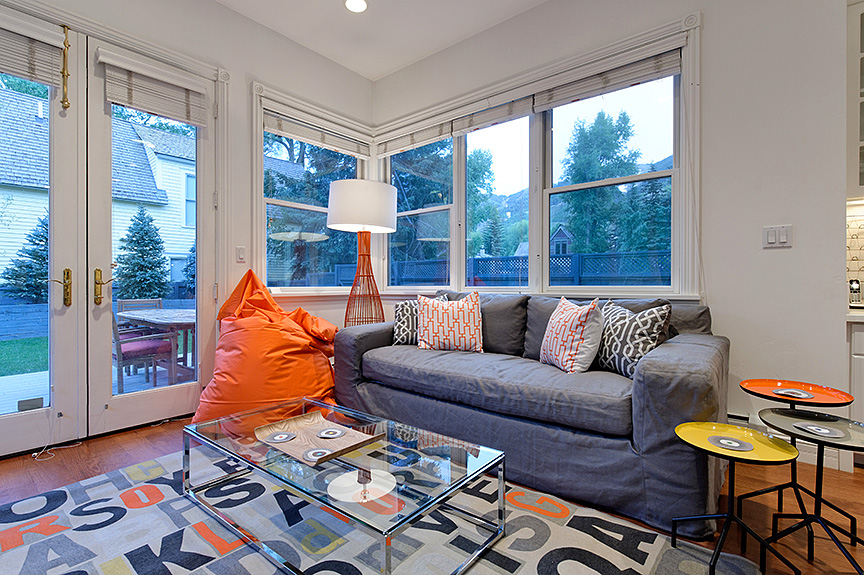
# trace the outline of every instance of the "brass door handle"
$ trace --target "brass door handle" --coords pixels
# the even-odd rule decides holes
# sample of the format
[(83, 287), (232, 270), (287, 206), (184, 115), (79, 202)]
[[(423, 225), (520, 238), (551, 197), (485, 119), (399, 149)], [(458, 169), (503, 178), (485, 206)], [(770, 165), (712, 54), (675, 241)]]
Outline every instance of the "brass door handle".
[(72, 304), (72, 273), (70, 268), (64, 268), (63, 273), (63, 280), (51, 279), (47, 280), (50, 282), (55, 282), (63, 286), (63, 305), (69, 308)]
[(102, 281), (102, 272), (101, 268), (94, 268), (94, 303), (97, 305), (101, 305), (103, 300), (102, 290), (102, 286), (106, 285), (113, 281), (117, 278), (111, 278), (106, 281)]

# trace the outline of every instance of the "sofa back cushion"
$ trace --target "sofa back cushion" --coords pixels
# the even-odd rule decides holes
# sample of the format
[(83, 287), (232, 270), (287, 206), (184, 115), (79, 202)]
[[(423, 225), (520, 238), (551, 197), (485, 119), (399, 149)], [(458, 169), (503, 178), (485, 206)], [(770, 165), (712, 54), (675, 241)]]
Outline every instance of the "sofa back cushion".
[[(557, 298), (542, 296), (532, 296), (527, 305), (527, 320), (524, 344), (523, 357), (531, 359), (539, 360), (542, 343), (549, 320), (559, 301)], [(635, 313), (669, 304), (666, 299), (629, 299), (613, 300), (616, 304)], [(590, 301), (571, 299), (577, 305), (587, 305)]]
[[(525, 342), (525, 337), (529, 296), (518, 294), (497, 294), (483, 293), (479, 295), (481, 308), (483, 347), (484, 352), (505, 354), (519, 356), (523, 355)], [(439, 290), (436, 295), (446, 295), (450, 301), (460, 300), (469, 293), (446, 290)], [(533, 359), (539, 359), (539, 349), (540, 343), (537, 343), (537, 356)], [(542, 343), (543, 332), (539, 336)], [(550, 317), (555, 306), (549, 312)]]

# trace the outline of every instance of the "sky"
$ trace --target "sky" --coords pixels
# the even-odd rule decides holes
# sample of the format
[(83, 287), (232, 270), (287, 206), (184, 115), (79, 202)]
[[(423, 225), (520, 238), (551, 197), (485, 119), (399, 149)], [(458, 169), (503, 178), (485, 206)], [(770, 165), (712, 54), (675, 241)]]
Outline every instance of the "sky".
[[(616, 119), (622, 110), (628, 112), (635, 134), (628, 145), (629, 150), (641, 150), (640, 163), (656, 162), (670, 156), (673, 150), (673, 79), (669, 77), (559, 107), (553, 110), (553, 181), (559, 181), (562, 170), (561, 161), (564, 157), (576, 122), (583, 119), (590, 124), (601, 109)], [(508, 195), (528, 188), (528, 118), (525, 117), (467, 134), (468, 153), (475, 149), (486, 149), (492, 151), (495, 194)]]

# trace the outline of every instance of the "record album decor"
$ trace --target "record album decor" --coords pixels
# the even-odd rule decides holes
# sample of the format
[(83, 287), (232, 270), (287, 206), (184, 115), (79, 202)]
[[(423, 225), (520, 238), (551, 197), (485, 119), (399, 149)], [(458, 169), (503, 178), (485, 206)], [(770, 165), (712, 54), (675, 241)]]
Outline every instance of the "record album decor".
[(321, 412), (316, 411), (255, 428), (255, 435), (258, 440), (277, 450), (285, 453), (297, 460), (313, 466), (373, 442), (384, 436), (384, 432), (374, 435), (369, 435), (325, 419)]

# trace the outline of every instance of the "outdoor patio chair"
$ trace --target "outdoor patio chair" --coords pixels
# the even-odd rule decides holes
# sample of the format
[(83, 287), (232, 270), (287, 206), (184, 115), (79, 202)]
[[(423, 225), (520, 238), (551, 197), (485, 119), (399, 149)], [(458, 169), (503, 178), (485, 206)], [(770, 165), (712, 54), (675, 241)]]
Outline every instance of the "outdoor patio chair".
[(117, 370), (117, 384), (118, 394), (124, 393), (124, 369), (128, 366), (136, 367), (143, 364), (145, 382), (150, 382), (150, 370), (152, 366), (152, 384), (155, 388), (157, 384), (157, 366), (160, 361), (167, 362), (169, 385), (177, 383), (177, 359), (178, 345), (176, 332), (165, 332), (137, 335), (126, 330), (122, 334), (115, 317), (112, 313), (113, 336), (112, 341), (112, 361)]

